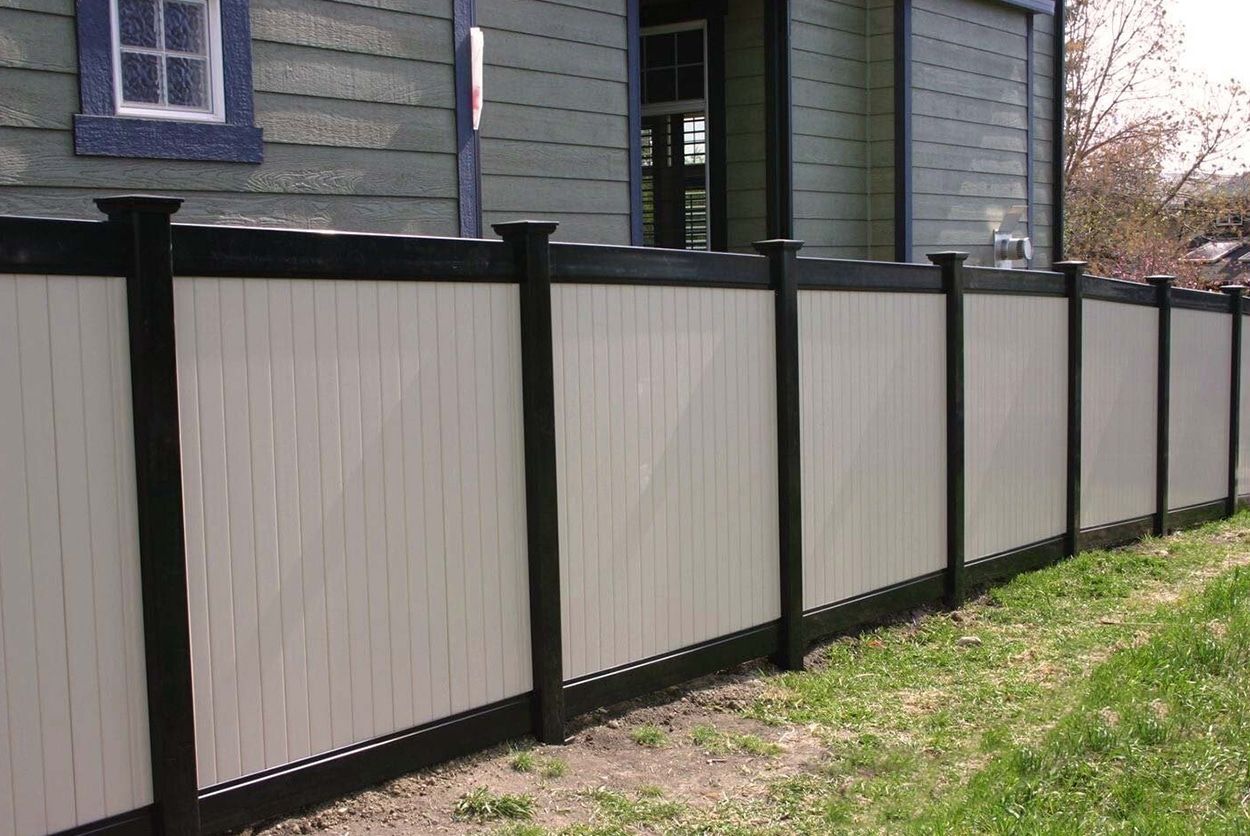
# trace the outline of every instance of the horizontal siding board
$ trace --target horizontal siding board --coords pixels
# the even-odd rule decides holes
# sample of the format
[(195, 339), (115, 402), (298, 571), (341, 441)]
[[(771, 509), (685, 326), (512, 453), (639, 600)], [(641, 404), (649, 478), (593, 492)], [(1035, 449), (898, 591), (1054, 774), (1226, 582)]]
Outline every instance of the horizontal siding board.
[(23, 185), (30, 172), (39, 171), (40, 185), (71, 187), (91, 186), (114, 190), (178, 189), (192, 192), (209, 185), (222, 190), (276, 194), (292, 193), (456, 197), (455, 157), (450, 154), (424, 156), (420, 167), (409, 168), (396, 164), (407, 156), (396, 152), (362, 149), (330, 166), (324, 153), (310, 146), (273, 145), (267, 148), (266, 163), (261, 169), (229, 163), (135, 160), (77, 157), (66, 151), (71, 137), (61, 132), (0, 128), (0, 185)]
[(340, 52), (288, 44), (254, 42), (253, 47), (253, 82), (256, 90), (359, 101), (449, 108), (454, 100), (453, 68), (446, 64)]
[(0, 31), (3, 35), (3, 49), (0, 49), (0, 66), (72, 74), (77, 72), (76, 38), (73, 18), (8, 8), (0, 8)]
[(329, 50), (450, 64), (453, 59), (453, 42), (450, 20), (353, 5), (333, 0), (265, 0), (252, 6), (250, 15), (253, 40), (315, 47)]

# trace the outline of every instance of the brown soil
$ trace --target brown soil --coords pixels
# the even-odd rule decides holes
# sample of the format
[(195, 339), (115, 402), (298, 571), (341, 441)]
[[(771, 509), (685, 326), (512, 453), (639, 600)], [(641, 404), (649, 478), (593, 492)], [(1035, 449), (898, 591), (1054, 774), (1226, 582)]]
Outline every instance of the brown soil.
[[(299, 816), (259, 826), (245, 833), (266, 836), (297, 834), (371, 835), (488, 833), (498, 828), (498, 822), (484, 825), (456, 820), (453, 810), (463, 793), (480, 786), (494, 793), (528, 794), (537, 801), (533, 823), (552, 829), (593, 820), (595, 805), (584, 793), (604, 786), (631, 795), (641, 788), (659, 787), (665, 798), (705, 809), (726, 798), (743, 799), (760, 795), (776, 777), (818, 768), (824, 750), (818, 738), (806, 728), (769, 726), (737, 714), (769, 686), (749, 670), (699, 679), (691, 684), (576, 718), (570, 725), (570, 740), (563, 746), (537, 746), (531, 750), (538, 759), (558, 758), (568, 766), (562, 778), (544, 778), (538, 772), (520, 773), (509, 765), (516, 750), (530, 745), (525, 740), (421, 771), (308, 811)], [(780, 755), (754, 756), (736, 751), (711, 753), (691, 742), (691, 730), (697, 725), (711, 725), (724, 734), (752, 734), (783, 747)], [(630, 732), (643, 724), (663, 728), (668, 740), (661, 748), (647, 748), (631, 740)]]

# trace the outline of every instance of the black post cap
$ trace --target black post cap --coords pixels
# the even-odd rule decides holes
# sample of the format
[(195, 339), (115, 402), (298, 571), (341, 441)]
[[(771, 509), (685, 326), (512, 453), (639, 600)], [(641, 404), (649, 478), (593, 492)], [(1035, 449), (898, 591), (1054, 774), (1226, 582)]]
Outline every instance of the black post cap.
[(1165, 275), (1152, 275), (1145, 278), (1146, 282), (1157, 287), (1171, 285), (1175, 280), (1175, 276)]
[(944, 251), (927, 254), (927, 258), (934, 264), (940, 266), (945, 264), (958, 263), (962, 263), (969, 257), (969, 253), (956, 251)]
[(765, 255), (775, 252), (797, 251), (804, 246), (804, 242), (800, 240), (780, 238), (756, 241), (752, 243), (753, 248), (758, 252)]
[(555, 232), (559, 225), (556, 221), (523, 219), (519, 220), (492, 224), (492, 229), (505, 240), (522, 236), (545, 235), (549, 236)]
[(129, 212), (137, 212), (158, 213), (172, 215), (178, 211), (184, 202), (183, 198), (151, 195), (135, 194), (104, 197), (95, 199), (96, 206), (103, 212), (111, 217)]
[(1244, 285), (1238, 284), (1222, 285), (1220, 289), (1224, 293), (1235, 296), (1241, 295), (1247, 287)]

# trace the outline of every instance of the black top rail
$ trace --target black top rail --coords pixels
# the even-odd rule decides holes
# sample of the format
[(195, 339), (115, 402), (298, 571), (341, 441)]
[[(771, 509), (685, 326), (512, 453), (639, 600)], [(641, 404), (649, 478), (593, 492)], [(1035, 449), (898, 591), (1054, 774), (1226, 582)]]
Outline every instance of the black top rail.
[(744, 288), (767, 289), (771, 287), (767, 258), (755, 255), (587, 244), (552, 243), (550, 249), (550, 269), (553, 283), (609, 284)]
[(940, 293), (943, 288), (940, 268), (934, 265), (800, 257), (796, 264), (798, 287), (802, 289), (857, 290), (868, 291)]
[(96, 221), (0, 216), (0, 272), (38, 274), (108, 276), (125, 277), (128, 267), (128, 241), (104, 220)]
[(501, 241), (324, 231), (176, 224), (172, 228), (174, 273), (178, 276), (329, 279), (484, 282), (506, 283), (519, 281), (510, 248)]
[(1157, 307), (1156, 288), (1143, 283), (1084, 275), (1082, 291), (1085, 298), (1095, 300), (1115, 302), (1152, 307)]
[(1020, 270), (978, 267), (965, 267), (965, 292), (970, 293), (1062, 297), (1067, 296), (1066, 281), (1064, 274), (1044, 271)]
[(1231, 313), (1231, 298), (1225, 294), (1186, 288), (1173, 288), (1171, 292), (1173, 308), (1224, 313)]

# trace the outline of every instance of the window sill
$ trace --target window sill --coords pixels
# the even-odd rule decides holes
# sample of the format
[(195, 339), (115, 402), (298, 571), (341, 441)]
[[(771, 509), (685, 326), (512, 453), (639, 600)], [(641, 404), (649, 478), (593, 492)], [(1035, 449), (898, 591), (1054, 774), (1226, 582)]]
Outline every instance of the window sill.
[(74, 142), (76, 154), (133, 158), (260, 163), (263, 159), (262, 130), (255, 127), (214, 123), (79, 114), (74, 116)]

